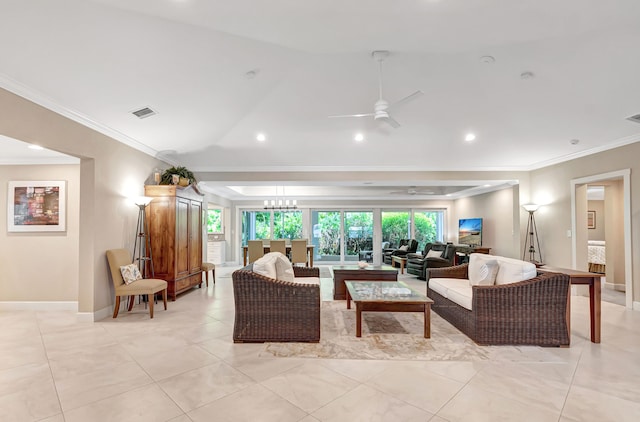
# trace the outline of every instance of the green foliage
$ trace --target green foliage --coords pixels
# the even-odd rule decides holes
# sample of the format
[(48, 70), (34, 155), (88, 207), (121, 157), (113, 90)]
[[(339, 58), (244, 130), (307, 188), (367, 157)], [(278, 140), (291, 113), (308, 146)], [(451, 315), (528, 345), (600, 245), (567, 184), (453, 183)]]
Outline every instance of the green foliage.
[(401, 239), (406, 239), (410, 237), (409, 224), (409, 212), (382, 212), (382, 240), (390, 242), (393, 246), (398, 246)]
[(274, 239), (298, 239), (302, 237), (302, 211), (276, 211), (274, 214)]
[(207, 233), (222, 233), (222, 209), (207, 209)]
[(436, 227), (437, 219), (437, 213), (433, 212), (426, 212), (422, 213), (414, 213), (415, 237), (419, 244), (419, 250), (423, 249), (426, 243), (437, 241), (437, 231)]
[(362, 250), (372, 250), (373, 224), (373, 214), (370, 212), (345, 212), (345, 236), (347, 239), (345, 255), (357, 255)]
[(164, 171), (161, 178), (160, 185), (168, 185), (172, 184), (172, 175), (178, 175), (181, 177), (188, 179), (190, 183), (197, 183), (193, 173), (185, 167), (181, 166), (177, 167), (172, 167)]
[(319, 244), (319, 255), (340, 255), (340, 245), (339, 241), (340, 237), (340, 212), (318, 212), (318, 226), (320, 231)]

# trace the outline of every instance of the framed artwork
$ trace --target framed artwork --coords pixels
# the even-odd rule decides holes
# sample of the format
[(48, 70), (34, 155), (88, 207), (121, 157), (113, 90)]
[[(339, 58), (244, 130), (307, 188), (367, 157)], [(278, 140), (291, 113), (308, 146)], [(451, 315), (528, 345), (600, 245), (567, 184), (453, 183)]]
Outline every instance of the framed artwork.
[(587, 211), (587, 228), (590, 229), (595, 229), (596, 227), (596, 211)]
[(66, 230), (66, 181), (9, 181), (8, 194), (7, 226), (9, 232), (62, 232)]

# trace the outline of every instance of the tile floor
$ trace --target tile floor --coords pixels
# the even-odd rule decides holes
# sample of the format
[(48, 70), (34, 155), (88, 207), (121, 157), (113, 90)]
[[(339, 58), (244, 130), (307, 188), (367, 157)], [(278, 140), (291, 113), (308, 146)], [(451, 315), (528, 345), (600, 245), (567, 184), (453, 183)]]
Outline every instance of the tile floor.
[[(231, 340), (234, 312), (230, 267), (217, 267), (217, 284), (185, 293), (165, 311), (158, 305), (153, 321), (140, 304), (130, 313), (122, 311), (116, 320), (110, 318), (94, 323), (78, 323), (71, 312), (0, 312), (0, 421), (93, 421), (345, 421), (640, 421), (640, 312), (631, 312), (616, 304), (603, 303), (602, 343), (598, 345), (588, 342), (588, 300), (584, 297), (572, 298), (572, 347), (552, 350), (553, 359), (519, 362), (496, 359), (481, 362), (387, 361), (256, 357), (263, 344), (234, 344)], [(411, 276), (401, 278), (422, 289), (425, 285)], [(523, 353), (535, 353), (535, 348), (522, 348)], [(331, 294), (323, 291), (323, 299)]]

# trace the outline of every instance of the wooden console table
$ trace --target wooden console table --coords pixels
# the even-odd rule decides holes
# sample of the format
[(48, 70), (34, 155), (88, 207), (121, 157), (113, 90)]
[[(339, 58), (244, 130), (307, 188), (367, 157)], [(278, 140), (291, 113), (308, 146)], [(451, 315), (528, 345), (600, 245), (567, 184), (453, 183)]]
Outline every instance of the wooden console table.
[(347, 296), (345, 280), (370, 280), (393, 281), (397, 281), (398, 271), (394, 268), (390, 266), (370, 266), (361, 269), (357, 266), (353, 265), (351, 266), (334, 266), (332, 267), (334, 275), (334, 300), (346, 300)]
[(558, 267), (541, 266), (538, 270), (542, 272), (548, 272), (563, 273), (569, 275), (571, 285), (589, 285), (590, 311), (590, 330), (591, 342), (596, 343), (600, 343), (601, 339), (601, 280), (602, 274), (593, 273), (571, 269), (557, 268)]

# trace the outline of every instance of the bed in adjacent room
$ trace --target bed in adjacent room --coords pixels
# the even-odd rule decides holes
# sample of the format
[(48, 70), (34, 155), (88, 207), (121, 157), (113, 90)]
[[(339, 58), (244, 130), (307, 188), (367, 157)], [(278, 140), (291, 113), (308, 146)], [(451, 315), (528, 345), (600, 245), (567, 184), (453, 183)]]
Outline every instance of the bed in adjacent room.
[(605, 241), (589, 240), (588, 243), (588, 263), (590, 272), (601, 273), (605, 273), (605, 266), (606, 262), (605, 257)]

